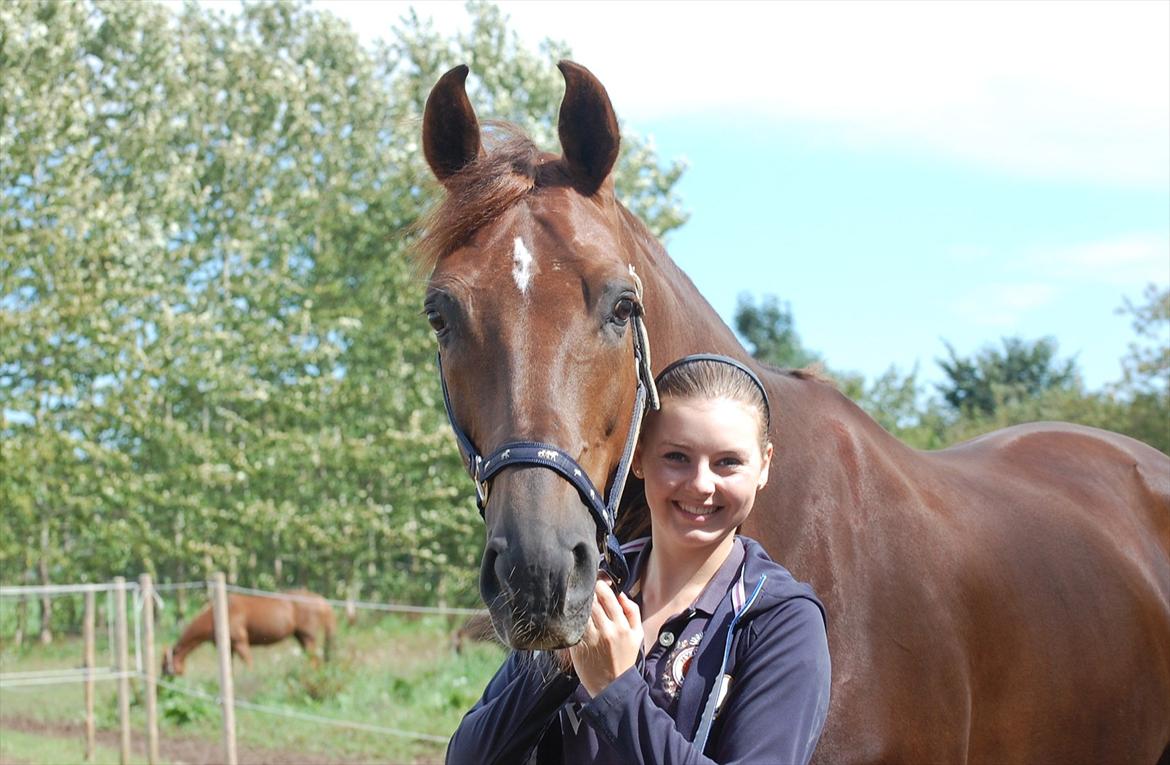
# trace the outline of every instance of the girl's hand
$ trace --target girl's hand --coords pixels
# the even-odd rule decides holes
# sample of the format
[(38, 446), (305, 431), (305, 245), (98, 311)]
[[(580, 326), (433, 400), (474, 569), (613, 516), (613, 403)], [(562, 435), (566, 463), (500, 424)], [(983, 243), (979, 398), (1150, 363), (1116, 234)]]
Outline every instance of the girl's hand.
[(598, 581), (595, 587), (595, 595), (590, 619), (580, 642), (569, 649), (573, 665), (582, 684), (591, 697), (595, 697), (623, 672), (635, 665), (642, 645), (644, 634), (638, 606), (623, 593), (616, 594), (606, 582)]

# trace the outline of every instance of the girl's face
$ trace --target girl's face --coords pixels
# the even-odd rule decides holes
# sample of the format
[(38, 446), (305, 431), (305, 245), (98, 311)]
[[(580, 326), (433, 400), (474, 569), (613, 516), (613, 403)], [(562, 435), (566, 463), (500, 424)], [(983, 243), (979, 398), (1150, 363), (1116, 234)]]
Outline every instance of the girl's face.
[(717, 544), (727, 538), (748, 517), (757, 492), (767, 482), (772, 446), (760, 449), (758, 413), (748, 405), (731, 399), (686, 399), (664, 398), (660, 411), (648, 418), (633, 463), (635, 474), (643, 478), (656, 547), (663, 544), (702, 548)]

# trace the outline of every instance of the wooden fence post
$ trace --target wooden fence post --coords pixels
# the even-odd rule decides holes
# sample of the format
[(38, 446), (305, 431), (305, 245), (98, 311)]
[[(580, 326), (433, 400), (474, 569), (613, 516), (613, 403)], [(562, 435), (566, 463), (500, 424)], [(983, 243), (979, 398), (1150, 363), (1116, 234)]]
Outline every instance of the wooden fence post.
[(347, 589), (347, 599), (345, 607), (346, 622), (350, 625), (355, 625), (357, 617), (357, 611), (355, 602), (358, 598), (361, 587), (361, 582), (355, 576), (349, 583)]
[(13, 638), (13, 643), (15, 648), (20, 649), (23, 645), (24, 639), (27, 629), (27, 622), (28, 604), (27, 597), (23, 595), (18, 600), (16, 608), (16, 625)]
[(225, 765), (237, 765), (234, 713), (234, 695), (232, 671), (232, 653), (230, 637), (228, 608), (225, 577), (223, 572), (215, 572), (212, 579), (212, 598), (215, 635), (219, 664), (220, 688), (223, 722), (223, 734)]
[[(52, 618), (53, 602), (50, 594), (47, 590), (41, 593), (41, 603), (40, 618), (41, 622), (40, 635), (40, 641), (42, 645), (50, 645), (53, 639), (52, 626)], [(49, 585), (49, 564), (50, 536), (48, 519), (42, 521), (41, 532), (41, 548), (37, 566), (42, 585)]]
[(85, 593), (85, 607), (83, 625), (83, 633), (84, 649), (83, 664), (86, 672), (84, 684), (85, 724), (85, 762), (92, 762), (95, 754), (96, 734), (94, 711), (94, 680), (92, 674), (95, 668), (95, 607), (96, 596), (94, 590), (90, 590)]
[(149, 765), (156, 765), (159, 760), (159, 741), (157, 711), (157, 685), (154, 634), (154, 590), (151, 576), (143, 573), (140, 577), (140, 590), (143, 607), (143, 660), (144, 664), (147, 738), (147, 756)]
[(116, 656), (118, 676), (118, 701), (120, 725), (120, 762), (124, 765), (129, 765), (131, 752), (130, 723), (130, 704), (128, 642), (128, 628), (125, 578), (120, 576), (114, 578), (115, 609)]

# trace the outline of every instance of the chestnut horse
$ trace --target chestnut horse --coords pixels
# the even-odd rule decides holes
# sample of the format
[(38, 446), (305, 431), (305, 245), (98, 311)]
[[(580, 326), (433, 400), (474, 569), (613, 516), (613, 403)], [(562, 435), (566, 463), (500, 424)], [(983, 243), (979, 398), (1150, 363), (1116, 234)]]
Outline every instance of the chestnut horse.
[[(605, 89), (586, 69), (562, 61), (566, 90), (558, 118), (562, 156), (543, 153), (517, 131), (481, 130), (465, 89), (466, 66), (447, 71), (429, 94), (423, 121), (423, 153), (447, 194), (424, 223), (417, 256), (430, 277), (424, 307), (437, 339), (449, 414), (476, 482), (487, 529), (480, 588), (498, 630), (516, 650), (549, 649), (573, 644), (582, 633), (608, 531), (589, 495), (592, 485), (608, 496), (625, 481), (623, 456), (638, 410), (640, 320), (653, 347), (654, 371), (683, 354), (717, 351), (752, 365), (766, 383), (773, 408), (773, 476), (743, 531), (818, 592), (827, 607), (833, 675), (830, 713), (814, 760), (821, 763), (1167, 763), (1170, 755), (1170, 458), (1133, 438), (1056, 422), (1011, 427), (937, 452), (916, 451), (897, 440), (833, 387), (808, 374), (767, 368), (755, 361), (646, 228), (616, 200), (611, 173), (619, 148), (619, 128)], [(489, 469), (513, 445), (536, 444), (544, 456)], [(583, 483), (552, 467), (568, 456), (591, 480)]]
[[(293, 590), (281, 595), (264, 596), (232, 593), (228, 595), (228, 611), (229, 633), (232, 651), (241, 657), (249, 668), (253, 667), (250, 646), (276, 643), (291, 636), (295, 637), (312, 661), (317, 662), (317, 641), (321, 639), (323, 659), (328, 660), (336, 624), (332, 606), (321, 596), (305, 590)], [(215, 630), (212, 608), (209, 604), (191, 621), (174, 646), (164, 652), (163, 675), (183, 675), (185, 668), (185, 658), (193, 650), (205, 642), (215, 643)]]

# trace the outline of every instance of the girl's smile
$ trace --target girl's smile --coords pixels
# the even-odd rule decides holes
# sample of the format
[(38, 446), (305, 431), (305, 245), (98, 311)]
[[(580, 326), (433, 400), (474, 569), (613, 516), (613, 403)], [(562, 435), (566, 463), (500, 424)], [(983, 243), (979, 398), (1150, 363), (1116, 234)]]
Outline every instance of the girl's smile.
[(634, 463), (636, 473), (644, 479), (656, 547), (662, 544), (695, 549), (716, 546), (728, 539), (749, 514), (757, 491), (766, 482), (771, 445), (761, 448), (759, 441), (759, 421), (757, 413), (744, 403), (726, 398), (706, 399), (677, 399), (672, 397), (664, 400), (662, 410), (648, 420)]

